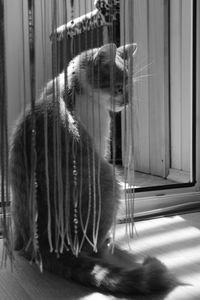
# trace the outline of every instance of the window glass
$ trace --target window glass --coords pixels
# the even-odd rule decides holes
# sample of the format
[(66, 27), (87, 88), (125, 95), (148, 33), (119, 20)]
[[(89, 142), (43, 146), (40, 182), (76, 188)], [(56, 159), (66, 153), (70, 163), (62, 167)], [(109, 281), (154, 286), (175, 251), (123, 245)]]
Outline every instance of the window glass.
[(173, 0), (169, 1), (159, 0), (133, 0), (121, 2), (121, 42), (125, 43), (135, 41), (138, 45), (138, 50), (133, 62), (133, 89), (131, 101), (132, 105), (122, 116), (122, 151), (123, 163), (129, 170), (128, 182), (130, 186), (135, 186), (137, 191), (147, 188), (153, 189), (157, 187), (164, 188), (188, 185), (192, 185), (195, 179), (193, 169), (194, 156), (193, 123), (193, 86), (193, 1)]

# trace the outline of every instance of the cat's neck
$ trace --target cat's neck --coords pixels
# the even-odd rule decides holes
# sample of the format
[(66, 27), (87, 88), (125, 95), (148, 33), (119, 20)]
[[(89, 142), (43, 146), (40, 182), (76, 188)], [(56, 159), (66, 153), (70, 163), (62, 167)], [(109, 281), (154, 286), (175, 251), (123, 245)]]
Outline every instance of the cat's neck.
[(77, 117), (80, 121), (85, 127), (90, 136), (94, 142), (95, 147), (98, 153), (104, 158), (108, 153), (109, 146), (110, 130), (110, 116), (109, 112), (103, 104), (99, 104), (105, 102), (98, 97), (105, 97), (103, 96), (97, 95), (96, 96), (94, 92), (92, 95), (84, 94), (80, 95), (76, 94), (76, 101), (75, 108)]

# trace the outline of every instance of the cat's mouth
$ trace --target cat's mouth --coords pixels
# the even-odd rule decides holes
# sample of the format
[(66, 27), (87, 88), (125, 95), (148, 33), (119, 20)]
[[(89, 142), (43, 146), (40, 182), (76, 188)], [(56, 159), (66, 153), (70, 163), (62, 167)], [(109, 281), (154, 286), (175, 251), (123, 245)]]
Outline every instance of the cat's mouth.
[(124, 109), (129, 103), (128, 96), (125, 97), (121, 96), (118, 95), (118, 96), (112, 98), (111, 96), (111, 101), (110, 110), (114, 112), (118, 112)]

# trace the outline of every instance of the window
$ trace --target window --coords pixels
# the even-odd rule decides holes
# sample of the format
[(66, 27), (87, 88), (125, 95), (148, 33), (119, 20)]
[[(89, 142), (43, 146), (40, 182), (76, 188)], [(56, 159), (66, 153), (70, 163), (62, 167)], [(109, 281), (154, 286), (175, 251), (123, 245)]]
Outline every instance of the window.
[(4, 1), (0, 0), (0, 150), (1, 148), (0, 155), (0, 238), (2, 235), (2, 228), (5, 223), (5, 212), (4, 208), (8, 203), (8, 191), (7, 187), (8, 179), (8, 164), (7, 155), (8, 149), (7, 144), (8, 146), (7, 133), (7, 121), (6, 114), (7, 110), (6, 103), (5, 98), (6, 100), (6, 93), (5, 70), (5, 57), (4, 22), (5, 22), (4, 15)]
[[(122, 123), (122, 131), (124, 130), (123, 156), (124, 164), (128, 166), (131, 160), (133, 170), (129, 169), (129, 184), (136, 187), (136, 198), (135, 209), (139, 214), (145, 211), (157, 214), (192, 207), (199, 206), (200, 202), (198, 174), (195, 169), (198, 164), (198, 143), (197, 134), (199, 125), (198, 121), (198, 97), (196, 97), (196, 55), (196, 38), (195, 34), (197, 29), (196, 18), (197, 1), (165, 0), (153, 0), (147, 1), (130, 0), (121, 2), (121, 38), (123, 43), (135, 41), (138, 45), (138, 51), (133, 64), (133, 74), (135, 74), (135, 82), (133, 86), (132, 112), (126, 111), (128, 117), (128, 124)], [(131, 131), (134, 131), (132, 144), (130, 147)], [(129, 128), (129, 132), (125, 132), (124, 127)]]

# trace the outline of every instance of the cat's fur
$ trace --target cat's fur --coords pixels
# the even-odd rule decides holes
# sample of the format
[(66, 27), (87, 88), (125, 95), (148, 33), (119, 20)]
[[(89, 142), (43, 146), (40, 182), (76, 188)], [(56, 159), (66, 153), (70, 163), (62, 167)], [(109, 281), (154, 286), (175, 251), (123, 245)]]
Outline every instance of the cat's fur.
[[(123, 86), (127, 86), (128, 76), (124, 58), (127, 59), (128, 53), (134, 54), (137, 45), (130, 45), (118, 48), (113, 44), (108, 44), (100, 48), (87, 51), (74, 58), (70, 63), (67, 70), (67, 85), (65, 89), (65, 73), (60, 74), (55, 85), (52, 81), (47, 84), (46, 90), (36, 103), (35, 111), (36, 123), (36, 152), (37, 156), (36, 167), (38, 219), (38, 239), (44, 267), (45, 269), (88, 285), (113, 293), (139, 293), (146, 294), (156, 291), (168, 290), (174, 286), (174, 279), (168, 272), (164, 265), (154, 258), (147, 258), (142, 265), (129, 265), (129, 269), (120, 264), (121, 250), (115, 250), (119, 255), (119, 259), (114, 261), (107, 245), (107, 238), (115, 217), (120, 197), (120, 189), (116, 180), (115, 185), (115, 193), (113, 193), (113, 172), (112, 168), (105, 158), (109, 136), (110, 124), (109, 110), (121, 110), (127, 102), (127, 89), (123, 90)], [(53, 188), (56, 182), (54, 137), (54, 95), (56, 95), (58, 106), (57, 124), (59, 128), (61, 146), (60, 163), (62, 175), (62, 189), (64, 200), (66, 196), (66, 182), (68, 182), (68, 190), (71, 195), (74, 182), (73, 172), (72, 143), (75, 138), (77, 145), (76, 157), (78, 169), (78, 186), (82, 175), (82, 191), (81, 196), (83, 221), (86, 222), (88, 210), (89, 192), (88, 186), (89, 172), (92, 168), (92, 162), (88, 163), (88, 156), (94, 155), (95, 168), (97, 171), (100, 161), (100, 177), (96, 174), (95, 182), (100, 182), (101, 190), (101, 214), (97, 246), (97, 255), (93, 251), (91, 245), (85, 240), (82, 251), (77, 257), (72, 254), (71, 250), (65, 251), (57, 257), (55, 253), (50, 253), (47, 232), (48, 217), (47, 212), (47, 195), (45, 165), (45, 152), (44, 121), (46, 112), (48, 124), (48, 163), (52, 228), (53, 237), (55, 217), (53, 212), (55, 195), (59, 192)], [(30, 193), (32, 121), (31, 109), (27, 108), (25, 116), (20, 117), (16, 124), (11, 140), (10, 159), (10, 172), (13, 198), (12, 203), (15, 243), (16, 250), (24, 249), (29, 241), (31, 233), (28, 200)], [(90, 218), (87, 234), (92, 241), (93, 222)], [(70, 213), (70, 224), (73, 240), (73, 211), (69, 207)], [(80, 240), (83, 234), (79, 225), (78, 230)], [(125, 254), (126, 260), (132, 260), (130, 254)], [(73, 207), (73, 200), (70, 198), (70, 207)], [(99, 203), (98, 195), (96, 191), (96, 201)], [(68, 168), (68, 178), (66, 178), (66, 168)], [(92, 193), (97, 190), (92, 187)], [(80, 163), (82, 172), (80, 176)], [(93, 210), (93, 202), (90, 209)]]

